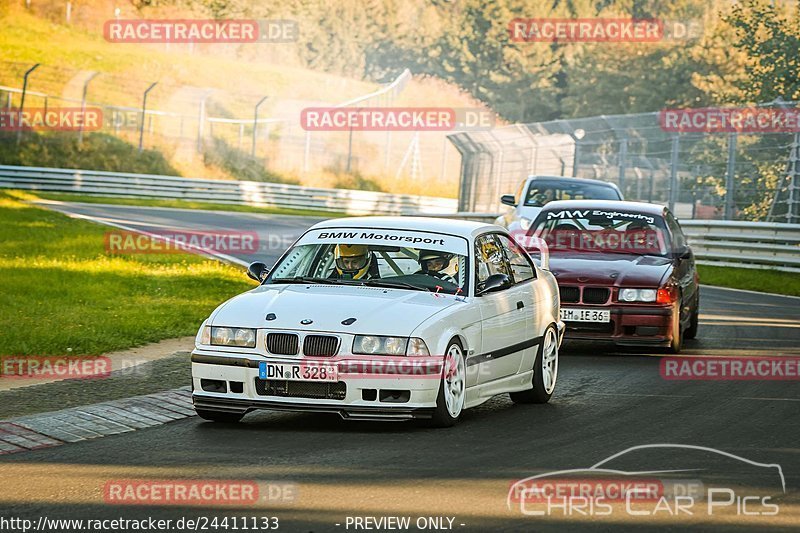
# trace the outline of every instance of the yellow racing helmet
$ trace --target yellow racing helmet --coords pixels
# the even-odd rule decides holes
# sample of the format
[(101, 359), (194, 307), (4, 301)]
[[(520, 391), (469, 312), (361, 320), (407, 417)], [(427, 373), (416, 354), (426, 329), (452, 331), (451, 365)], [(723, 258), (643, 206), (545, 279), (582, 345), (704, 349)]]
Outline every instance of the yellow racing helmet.
[(368, 246), (359, 244), (338, 244), (335, 248), (334, 254), (336, 269), (339, 275), (352, 279), (360, 279), (366, 275), (370, 266), (371, 259)]

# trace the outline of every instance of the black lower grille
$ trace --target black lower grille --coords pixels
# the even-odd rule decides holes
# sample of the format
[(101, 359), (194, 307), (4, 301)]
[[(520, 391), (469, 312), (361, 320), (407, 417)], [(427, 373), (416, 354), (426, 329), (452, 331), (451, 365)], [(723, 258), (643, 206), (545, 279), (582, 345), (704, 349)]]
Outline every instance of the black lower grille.
[(610, 296), (610, 292), (608, 288), (585, 287), (583, 290), (583, 303), (592, 304), (603, 304), (607, 302)]
[(268, 333), (266, 339), (267, 350), (272, 354), (281, 355), (297, 355), (299, 350), (299, 338), (297, 334), (289, 333)]
[(577, 303), (579, 300), (579, 291), (578, 287), (566, 286), (560, 286), (559, 289), (561, 302), (573, 303)]
[(567, 322), (566, 327), (567, 331), (573, 331), (577, 333), (592, 333), (613, 334), (614, 330), (614, 326), (613, 322), (603, 323), (572, 322)]
[(257, 394), (263, 396), (271, 396), (301, 398), (341, 400), (345, 398), (347, 388), (345, 382), (317, 382), (297, 381), (275, 380), (264, 380), (256, 377), (255, 384)]
[(327, 335), (309, 335), (304, 338), (303, 351), (304, 355), (309, 356), (332, 356), (336, 354), (338, 350), (339, 341), (338, 337)]

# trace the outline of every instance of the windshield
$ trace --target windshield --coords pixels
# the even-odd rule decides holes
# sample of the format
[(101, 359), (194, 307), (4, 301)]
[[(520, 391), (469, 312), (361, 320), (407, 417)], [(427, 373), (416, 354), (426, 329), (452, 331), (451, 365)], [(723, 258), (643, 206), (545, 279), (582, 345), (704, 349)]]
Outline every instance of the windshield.
[(554, 200), (592, 199), (611, 200), (617, 200), (621, 199), (619, 194), (614, 188), (597, 184), (576, 183), (533, 180), (530, 185), (527, 192), (524, 205), (530, 207), (541, 207)]
[(666, 225), (662, 217), (639, 213), (597, 209), (568, 209), (562, 210), (542, 211), (527, 234), (544, 239), (552, 255), (571, 253), (611, 253), (667, 256), (671, 251)]
[[(344, 285), (360, 285), (437, 292), (443, 294), (466, 294), (468, 290), (469, 271), (466, 240), (458, 237), (396, 230), (328, 230), (311, 230), (302, 237), (295, 246), (288, 251), (267, 279), (267, 283), (318, 283)], [(387, 240), (399, 244), (386, 244)]]

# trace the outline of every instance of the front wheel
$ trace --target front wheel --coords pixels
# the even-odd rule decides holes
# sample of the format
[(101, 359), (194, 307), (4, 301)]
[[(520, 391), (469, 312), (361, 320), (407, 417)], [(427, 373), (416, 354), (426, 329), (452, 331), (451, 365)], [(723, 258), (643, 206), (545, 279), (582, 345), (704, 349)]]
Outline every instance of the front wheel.
[(555, 327), (551, 325), (546, 330), (543, 336), (534, 362), (531, 389), (510, 393), (511, 400), (516, 403), (547, 403), (553, 394), (556, 382), (558, 370), (558, 339)]
[(206, 420), (227, 423), (235, 423), (240, 421), (243, 417), (245, 413), (228, 412), (203, 409), (195, 409), (197, 415)]
[(452, 427), (458, 420), (465, 404), (466, 370), (462, 346), (455, 338), (448, 346), (443, 364), (442, 373), (435, 411), (431, 420), (431, 425), (435, 427)]

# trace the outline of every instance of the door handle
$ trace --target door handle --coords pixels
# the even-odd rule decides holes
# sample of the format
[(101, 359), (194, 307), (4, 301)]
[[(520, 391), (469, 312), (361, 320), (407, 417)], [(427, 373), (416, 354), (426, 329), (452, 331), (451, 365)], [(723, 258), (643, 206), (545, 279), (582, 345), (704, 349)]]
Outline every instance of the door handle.
[(522, 301), (518, 301), (517, 303), (516, 301), (516, 306), (518, 310), (524, 308), (524, 303)]

